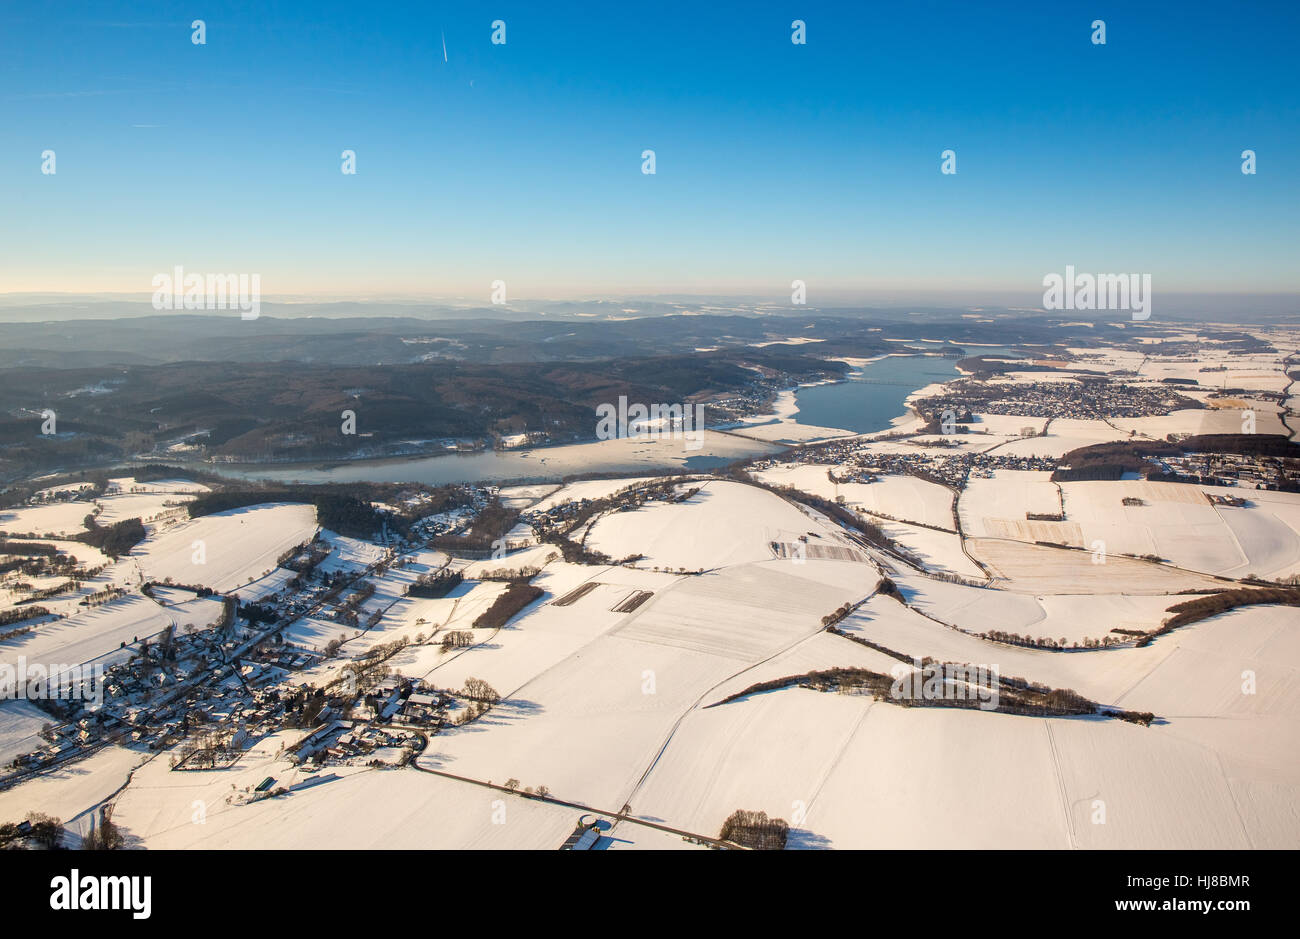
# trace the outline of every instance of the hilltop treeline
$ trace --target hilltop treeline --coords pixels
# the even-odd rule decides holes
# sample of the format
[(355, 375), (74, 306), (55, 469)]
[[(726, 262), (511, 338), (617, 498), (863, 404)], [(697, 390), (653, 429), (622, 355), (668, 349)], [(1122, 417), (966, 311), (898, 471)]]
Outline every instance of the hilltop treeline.
[[(900, 686), (892, 676), (858, 667), (836, 667), (763, 681), (732, 694), (707, 707), (724, 705), (756, 693), (799, 687), (824, 692), (857, 693), (871, 694), (878, 700), (906, 707), (927, 707), (981, 709), (980, 693), (996, 702), (991, 711), (1039, 717), (1074, 716), (1097, 714), (1147, 726), (1155, 719), (1153, 713), (1106, 709), (1071, 689), (1058, 689), (1016, 678), (998, 678), (994, 687), (974, 687), (958, 693), (952, 685), (944, 684), (944, 695), (931, 695), (924, 692), (921, 671), (914, 672), (913, 679)], [(970, 666), (938, 662), (926, 657), (923, 666), (962, 671)], [(898, 655), (889, 650), (885, 654)]]
[[(1106, 373), (1074, 365), (1074, 360), (1056, 359), (1051, 364), (1025, 359), (1010, 359), (984, 355), (977, 355), (959, 359), (956, 363), (956, 367), (972, 374), (977, 380), (1013, 372), (1054, 372), (1066, 368), (1072, 373), (1091, 375), (1102, 375)], [(1048, 357), (1052, 353), (1044, 353), (1044, 358)]]
[(162, 480), (181, 479), (210, 484), (220, 484), (227, 481), (222, 476), (189, 467), (153, 462), (143, 464), (127, 466), (113, 472), (115, 476), (129, 476), (141, 483)]
[(861, 636), (843, 630), (832, 623), (826, 627), (828, 633), (833, 634), (873, 649), (907, 664), (913, 664), (913, 657), (887, 647)]
[(1154, 639), (1175, 629), (1245, 606), (1269, 604), (1300, 606), (1300, 589), (1283, 587), (1270, 588), (1246, 588), (1227, 590), (1179, 603), (1167, 609), (1173, 616), (1164, 622), (1159, 629), (1146, 635), (1136, 643), (1137, 648), (1149, 645)]
[(1287, 436), (1271, 434), (1209, 434), (1192, 436), (1182, 440), (1179, 445), (1185, 453), (1209, 452), (1300, 459), (1300, 444), (1292, 443)]
[(24, 556), (35, 556), (54, 557), (59, 553), (59, 549), (56, 545), (40, 542), (22, 542), (0, 539), (0, 554)]
[(1134, 440), (1103, 443), (1075, 449), (1064, 454), (1052, 476), (1052, 481), (1118, 480), (1126, 473), (1137, 473), (1147, 477), (1155, 468), (1145, 457), (1180, 457), (1192, 453), (1229, 453), (1245, 455), (1300, 459), (1300, 444), (1291, 443), (1286, 436), (1262, 434), (1214, 434), (1189, 436), (1176, 443), (1146, 440)]
[(1120, 480), (1125, 473), (1137, 473), (1145, 476), (1153, 467), (1143, 458), (1153, 456), (1175, 457), (1184, 454), (1182, 447), (1167, 442), (1142, 440), (1105, 443), (1076, 449), (1068, 452), (1061, 458), (1060, 464), (1051, 477), (1052, 481)]

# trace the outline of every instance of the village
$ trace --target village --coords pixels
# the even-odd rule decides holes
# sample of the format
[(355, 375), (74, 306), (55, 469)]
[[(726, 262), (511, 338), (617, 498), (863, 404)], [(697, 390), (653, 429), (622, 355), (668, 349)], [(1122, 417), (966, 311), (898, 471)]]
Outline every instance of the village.
[[(37, 699), (50, 718), (41, 728), (42, 746), (14, 755), (0, 786), (81, 757), (110, 744), (130, 743), (161, 751), (177, 745), (187, 768), (204, 759), (190, 755), (197, 749), (236, 752), (242, 742), (297, 724), (311, 730), (294, 753), (305, 764), (377, 753), (376, 760), (412, 753), (421, 737), (412, 727), (433, 734), (459, 707), (452, 696), (410, 680), (386, 680), (374, 649), (360, 659), (352, 681), (333, 688), (327, 701), (301, 697), (292, 678), (337, 655), (349, 636), (360, 636), (378, 624), (384, 610), (361, 611), (386, 573), (406, 569), (412, 553), (434, 538), (464, 532), (493, 497), (492, 489), (476, 489), (469, 505), (420, 519), (406, 536), (378, 531), (365, 567), (321, 567), (336, 547), (318, 534), (277, 557), (275, 569), (283, 575), (273, 591), (242, 600), (238, 589), (222, 595), (207, 587), (177, 584), (171, 577), (138, 585), (139, 593), (165, 611), (201, 601), (220, 604), (220, 615), (205, 628), (168, 626), (155, 636), (134, 636), (94, 662), (54, 667), (43, 683), (56, 694)], [(313, 617), (337, 626), (341, 632), (323, 644), (293, 639), (290, 627)], [(34, 506), (87, 498), (93, 487), (85, 486), (31, 500)], [(89, 579), (101, 572), (90, 570), (77, 579)]]

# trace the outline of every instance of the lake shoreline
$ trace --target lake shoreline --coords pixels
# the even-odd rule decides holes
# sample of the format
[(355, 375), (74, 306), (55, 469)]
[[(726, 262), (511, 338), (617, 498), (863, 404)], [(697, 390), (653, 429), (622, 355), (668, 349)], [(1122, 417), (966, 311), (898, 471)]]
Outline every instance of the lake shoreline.
[[(636, 437), (557, 443), (519, 449), (415, 454), (292, 463), (178, 461), (182, 467), (228, 478), (275, 483), (419, 482), (432, 485), (486, 483), (497, 485), (554, 482), (570, 477), (617, 474), (667, 474), (715, 469), (740, 460), (783, 454), (798, 447), (831, 439), (872, 436), (922, 424), (924, 418), (910, 405), (913, 399), (962, 374), (954, 365), (942, 374), (926, 374), (930, 360), (954, 361), (936, 353), (890, 353), (868, 358), (839, 359), (855, 369), (844, 378), (805, 383), (778, 392), (768, 413), (704, 430), (696, 448), (690, 450), (683, 439)], [(814, 389), (827, 389), (820, 394), (834, 396), (829, 410), (823, 403), (822, 413), (840, 415), (830, 421), (811, 421), (807, 400), (799, 401), (800, 395)], [(909, 371), (902, 364), (889, 369), (901, 373), (896, 381), (869, 379), (871, 367), (898, 360), (911, 360), (920, 364)], [(867, 413), (870, 427), (864, 429), (861, 414)]]

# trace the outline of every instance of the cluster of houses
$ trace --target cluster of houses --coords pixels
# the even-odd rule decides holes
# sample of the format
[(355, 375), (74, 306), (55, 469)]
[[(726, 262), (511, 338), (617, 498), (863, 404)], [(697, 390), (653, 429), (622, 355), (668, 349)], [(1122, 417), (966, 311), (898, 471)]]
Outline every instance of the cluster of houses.
[(657, 481), (634, 487), (597, 499), (583, 498), (556, 503), (542, 511), (526, 510), (519, 515), (520, 524), (504, 540), (508, 551), (534, 543), (533, 535), (524, 535), (529, 529), (538, 537), (544, 538), (548, 533), (569, 531), (577, 521), (589, 517), (593, 511), (616, 508), (621, 511), (631, 511), (642, 505), (658, 502), (673, 502), (689, 498), (693, 492), (689, 488), (678, 492), (679, 477), (665, 477)]
[(307, 733), (289, 749), (288, 758), (292, 764), (319, 766), (332, 762), (337, 764), (352, 765), (357, 763), (395, 765), (403, 763), (423, 747), (423, 737), (416, 732), (367, 724), (357, 724), (350, 720), (334, 719), (320, 725)]
[(34, 493), (26, 500), (29, 505), (37, 505), (73, 501), (88, 501), (93, 500), (98, 490), (97, 484), (92, 482), (69, 484), (43, 489)]
[[(492, 501), (496, 494), (496, 488), (486, 487), (466, 486), (471, 500), (469, 504), (444, 512), (429, 515), (417, 521), (410, 526), (410, 539), (395, 539), (398, 544), (424, 542), (434, 537), (460, 533), (468, 529), (481, 511)], [(421, 495), (407, 501), (407, 505), (417, 507), (423, 501), (427, 501), (427, 496)]]
[[(996, 470), (1020, 470), (1053, 471), (1059, 462), (1051, 457), (1005, 455), (964, 451), (953, 453), (917, 447), (914, 451), (886, 453), (872, 452), (868, 443), (857, 439), (830, 442), (817, 447), (796, 451), (790, 456), (798, 462), (831, 466), (836, 482), (870, 483), (886, 475), (914, 475), (957, 488), (963, 488), (969, 476), (991, 478)], [(750, 465), (753, 470), (760, 470), (779, 465), (784, 461), (779, 458), (760, 460)]]
[(925, 414), (939, 414), (948, 409), (961, 413), (968, 408), (981, 413), (1018, 416), (1089, 420), (1166, 416), (1175, 410), (1199, 406), (1196, 402), (1179, 395), (1176, 390), (1167, 386), (1128, 384), (1105, 376), (1068, 381), (999, 383), (970, 381), (950, 383), (945, 394), (917, 401), (914, 406)]
[(426, 732), (436, 733), (447, 721), (449, 711), (457, 705), (452, 696), (412, 678), (385, 678), (373, 688), (353, 698), (324, 706), (313, 722), (319, 724), (290, 748), (291, 762), (321, 765), (328, 762), (378, 764), (402, 763), (423, 747)]
[(287, 674), (286, 668), (265, 662), (249, 661), (229, 663), (224, 660), (233, 642), (227, 630), (209, 630), (167, 638), (167, 646), (157, 643), (105, 666), (100, 681), (100, 692), (47, 702), (54, 718), (42, 734), (46, 745), (16, 758), (13, 766), (19, 770), (60, 761), (79, 749), (110, 743), (139, 743), (154, 749), (165, 749), (199, 728), (236, 728), (264, 734), (275, 728), (282, 708), (276, 688)]
[(1188, 478), (1203, 483), (1252, 489), (1297, 491), (1300, 487), (1300, 459), (1228, 453), (1191, 453), (1183, 456), (1154, 458), (1149, 459), (1160, 468), (1163, 474)]
[(383, 679), (371, 690), (359, 696), (351, 703), (350, 714), (356, 720), (387, 722), (423, 726), (439, 726), (443, 721), (447, 710), (453, 703), (451, 697), (442, 693), (418, 680), (396, 677)]
[(981, 478), (992, 478), (997, 470), (1044, 471), (1054, 471), (1059, 461), (1055, 458), (1039, 456), (1012, 456), (979, 453), (970, 455), (970, 476)]

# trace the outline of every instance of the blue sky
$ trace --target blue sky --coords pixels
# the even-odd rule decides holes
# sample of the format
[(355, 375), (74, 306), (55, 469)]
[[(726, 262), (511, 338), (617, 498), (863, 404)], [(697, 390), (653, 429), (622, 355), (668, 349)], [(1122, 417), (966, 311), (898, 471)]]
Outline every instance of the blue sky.
[[(1296, 249), (1300, 241), (1300, 5), (1281, 2), (1179, 3), (1095, 2), (951, 3), (351, 3), (29, 3), (6, 0), (0, 21), (0, 291), (147, 291), (154, 272), (260, 272), (264, 294), (487, 296), (491, 280), (506, 279), (512, 297), (671, 292), (788, 294), (791, 279), (807, 280), (810, 303), (837, 290), (1037, 290), (1047, 271), (1151, 272), (1157, 291), (1300, 291)], [(939, 173), (941, 150), (957, 151), (957, 175)], [(1258, 152), (1258, 175), (1241, 174), (1241, 150)], [(340, 173), (342, 150), (356, 150), (358, 174)], [(807, 45), (789, 42), (793, 19), (807, 22)], [(1092, 20), (1106, 20), (1107, 45), (1090, 43)], [(641, 151), (656, 150), (657, 175), (641, 174)], [(56, 151), (57, 175), (41, 175), (41, 151)], [(507, 22), (507, 44), (490, 44), (492, 20)], [(206, 21), (207, 45), (192, 45), (190, 22)]]

